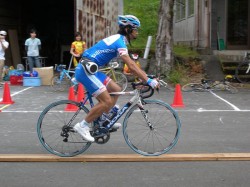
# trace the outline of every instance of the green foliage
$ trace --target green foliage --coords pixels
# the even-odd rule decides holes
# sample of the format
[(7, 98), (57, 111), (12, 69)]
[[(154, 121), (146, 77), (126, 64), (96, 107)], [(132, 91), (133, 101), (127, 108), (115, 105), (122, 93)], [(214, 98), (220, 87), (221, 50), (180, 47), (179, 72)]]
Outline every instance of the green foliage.
[(193, 50), (189, 47), (182, 45), (177, 45), (176, 47), (175, 45), (173, 51), (176, 57), (177, 56), (184, 58), (194, 58), (198, 56), (198, 55), (197, 51)]
[(187, 83), (188, 82), (188, 78), (187, 74), (188, 68), (178, 62), (176, 62), (173, 68), (170, 72), (168, 76), (168, 81), (175, 85), (176, 84), (182, 84), (182, 85)]
[(178, 83), (183, 85), (189, 82), (190, 80), (190, 73), (192, 73), (192, 66), (195, 66), (194, 62), (196, 61), (194, 59), (198, 57), (200, 55), (196, 52), (198, 51), (193, 50), (189, 47), (182, 45), (183, 46), (177, 45), (179, 46), (174, 46), (174, 50), (175, 60), (174, 65), (170, 72), (168, 76), (171, 83), (176, 84)]
[(146, 43), (147, 43), (147, 39), (149, 35), (153, 37), (152, 42), (151, 49), (155, 47), (155, 43), (158, 26), (158, 13), (160, 0), (139, 0), (141, 1), (135, 0), (124, 0), (124, 14), (128, 14), (135, 15), (140, 20), (141, 24), (141, 29), (139, 30), (139, 34), (137, 39), (136, 40), (132, 42), (132, 49), (145, 49)]

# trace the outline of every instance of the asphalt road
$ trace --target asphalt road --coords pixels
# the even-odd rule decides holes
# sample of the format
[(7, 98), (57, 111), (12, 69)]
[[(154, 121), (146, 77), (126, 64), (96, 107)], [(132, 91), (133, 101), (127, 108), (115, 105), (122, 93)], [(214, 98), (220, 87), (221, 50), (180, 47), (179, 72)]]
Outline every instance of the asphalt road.
[[(118, 187), (129, 186), (133, 187), (142, 186), (208, 186), (249, 186), (250, 178), (250, 163), (246, 161), (218, 161), (216, 162), (208, 161), (206, 162), (163, 162), (131, 163), (127, 162), (119, 163), (26, 163), (19, 162), (13, 163), (0, 163), (0, 175), (1, 187), (34, 187), (51, 186), (55, 187), (78, 186), (120, 186)], [(182, 122), (181, 135), (177, 144), (169, 153), (226, 153), (239, 153), (250, 152), (250, 90), (241, 89), (238, 94), (232, 94), (224, 92), (210, 93), (182, 93), (185, 108), (176, 108)], [(68, 92), (58, 93), (54, 92), (48, 87), (44, 86), (31, 88), (18, 86), (11, 86), (10, 88), (14, 104), (9, 106), (0, 105), (0, 125), (1, 129), (0, 154), (47, 154), (46, 150), (42, 147), (37, 137), (36, 130), (36, 123), (39, 115), (43, 108), (52, 102), (67, 98)], [(98, 145), (94, 144), (83, 154), (135, 154), (125, 143), (121, 130), (117, 132), (113, 133), (109, 142), (103, 145)], [(164, 101), (170, 104), (173, 102), (174, 92), (166, 91), (163, 87), (158, 95), (157, 92), (153, 97)], [(127, 96), (119, 98), (119, 105), (128, 100)], [(2, 94), (2, 88), (0, 88), (0, 94)]]

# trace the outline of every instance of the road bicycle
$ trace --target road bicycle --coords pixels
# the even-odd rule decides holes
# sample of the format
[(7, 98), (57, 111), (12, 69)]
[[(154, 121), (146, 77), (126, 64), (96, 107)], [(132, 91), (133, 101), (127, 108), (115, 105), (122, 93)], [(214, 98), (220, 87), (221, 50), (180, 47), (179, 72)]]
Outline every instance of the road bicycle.
[(183, 86), (182, 85), (182, 90), (187, 92), (190, 91), (195, 91), (199, 92), (206, 91), (229, 91), (231, 93), (237, 93), (238, 91), (238, 89), (231, 85), (229, 81), (225, 79), (222, 81), (218, 81), (206, 80), (202, 79), (201, 82), (202, 83), (189, 83)]
[(122, 73), (117, 71), (118, 66), (119, 68), (119, 63), (115, 61), (111, 61), (110, 63), (109, 61), (109, 66), (98, 70), (102, 72), (103, 72), (108, 76), (121, 87), (122, 91), (125, 91), (127, 87), (128, 81), (126, 76)]
[[(102, 126), (98, 123), (98, 119), (91, 124), (90, 131), (91, 135), (95, 138), (95, 143), (100, 144), (106, 144), (110, 139), (110, 135), (116, 130), (112, 130), (112, 126), (126, 113), (122, 126), (123, 136), (128, 146), (137, 153), (146, 156), (157, 156), (165, 153), (172, 149), (177, 143), (180, 133), (181, 123), (177, 112), (169, 105), (159, 100), (151, 100), (145, 99), (150, 97), (154, 94), (154, 90), (151, 87), (141, 83), (132, 83), (134, 90), (129, 92), (121, 92), (109, 93), (112, 95), (131, 95), (131, 99), (119, 110), (117, 114), (110, 122), (107, 126)], [(86, 104), (88, 102), (92, 108), (94, 105), (91, 95), (87, 92), (85, 92), (86, 97), (83, 101), (79, 102), (68, 100), (63, 100), (55, 102), (46, 107), (41, 113), (37, 123), (37, 132), (40, 142), (48, 152), (63, 157), (71, 157), (82, 153), (88, 149), (92, 143), (82, 139), (82, 137), (72, 128), (75, 124), (85, 118), (89, 110)]]
[(55, 68), (54, 68), (58, 73), (52, 77), (51, 82), (51, 89), (52, 87), (54, 91), (62, 91), (66, 90), (72, 85), (77, 85), (77, 82), (73, 80), (75, 71), (70, 70), (66, 70), (66, 65), (60, 64), (59, 65), (55, 64)]
[(239, 64), (237, 68), (236, 67), (235, 76), (239, 82), (244, 83), (249, 83), (250, 81), (250, 52), (246, 52), (243, 59), (243, 62)]

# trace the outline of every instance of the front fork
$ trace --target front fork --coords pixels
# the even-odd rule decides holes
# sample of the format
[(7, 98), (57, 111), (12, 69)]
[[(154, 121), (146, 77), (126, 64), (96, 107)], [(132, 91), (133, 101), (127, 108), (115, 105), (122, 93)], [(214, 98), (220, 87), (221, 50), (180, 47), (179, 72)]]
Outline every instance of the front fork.
[(142, 102), (140, 98), (138, 101), (138, 104), (137, 104), (140, 110), (143, 117), (147, 124), (150, 129), (150, 130), (154, 130), (154, 128), (147, 114), (148, 112), (148, 110), (145, 110), (143, 106), (143, 100)]

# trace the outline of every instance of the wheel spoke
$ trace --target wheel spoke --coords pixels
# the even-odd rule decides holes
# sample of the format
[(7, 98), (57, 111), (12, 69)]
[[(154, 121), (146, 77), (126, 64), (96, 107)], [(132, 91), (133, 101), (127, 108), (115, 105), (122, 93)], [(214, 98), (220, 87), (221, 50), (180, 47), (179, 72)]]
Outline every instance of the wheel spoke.
[(92, 144), (88, 142), (84, 142), (79, 134), (71, 131), (70, 127), (67, 126), (71, 120), (72, 125), (82, 120), (86, 115), (88, 111), (85, 107), (81, 107), (81, 110), (78, 112), (68, 112), (64, 110), (68, 104), (72, 104), (76, 106), (78, 105), (76, 102), (67, 100), (57, 102), (53, 103), (46, 108), (41, 114), (37, 124), (37, 130), (39, 139), (41, 143), (49, 152), (59, 156), (74, 156), (83, 152)]
[(143, 155), (159, 155), (165, 153), (174, 147), (177, 141), (179, 136), (180, 121), (176, 112), (168, 105), (159, 101), (153, 100), (149, 100), (151, 101), (146, 100), (143, 106), (144, 110), (147, 110), (147, 118), (153, 126), (153, 129), (150, 129), (148, 125), (146, 120), (138, 108), (138, 106), (133, 106), (128, 112), (124, 119), (123, 132), (126, 143), (136, 152)]

